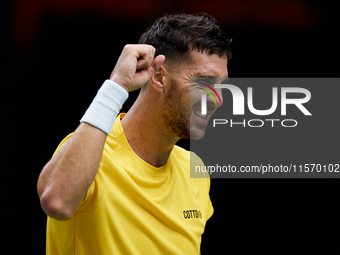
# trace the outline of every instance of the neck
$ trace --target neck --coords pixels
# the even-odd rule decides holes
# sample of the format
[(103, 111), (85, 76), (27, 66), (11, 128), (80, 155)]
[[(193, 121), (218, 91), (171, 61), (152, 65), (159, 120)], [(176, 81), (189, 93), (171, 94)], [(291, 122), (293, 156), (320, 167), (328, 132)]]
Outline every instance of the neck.
[(160, 167), (166, 164), (173, 148), (175, 144), (179, 139), (169, 132), (164, 123), (162, 115), (162, 108), (158, 100), (151, 100), (145, 97), (139, 96), (134, 104), (122, 120), (122, 124), (125, 135), (131, 147), (138, 156), (151, 165), (155, 167)]

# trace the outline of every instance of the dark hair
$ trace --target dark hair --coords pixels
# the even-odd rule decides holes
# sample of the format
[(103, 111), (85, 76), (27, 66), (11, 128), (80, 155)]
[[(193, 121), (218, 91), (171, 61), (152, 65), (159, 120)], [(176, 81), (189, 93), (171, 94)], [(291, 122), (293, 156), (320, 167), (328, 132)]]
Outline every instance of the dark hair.
[(185, 59), (195, 47), (200, 52), (206, 51), (210, 54), (217, 54), (220, 56), (227, 56), (229, 60), (231, 56), (230, 46), (231, 40), (226, 37), (224, 32), (213, 17), (205, 13), (200, 13), (195, 15), (187, 14), (180, 14), (166, 15), (156, 20), (142, 35), (139, 41), (140, 44), (148, 44), (154, 46), (156, 49), (156, 56), (161, 54), (165, 55), (167, 60), (176, 59)]

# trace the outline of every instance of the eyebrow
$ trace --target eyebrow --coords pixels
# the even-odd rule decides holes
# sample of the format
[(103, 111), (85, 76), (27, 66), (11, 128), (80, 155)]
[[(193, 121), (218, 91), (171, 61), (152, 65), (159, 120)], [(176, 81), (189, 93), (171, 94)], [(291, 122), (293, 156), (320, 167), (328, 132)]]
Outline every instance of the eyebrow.
[(198, 73), (194, 73), (194, 76), (197, 78), (206, 78), (217, 79), (217, 77), (213, 75), (205, 74), (203, 74), (199, 72)]
[[(221, 78), (219, 78), (213, 75), (209, 75), (200, 73), (196, 73), (194, 74), (195, 78), (193, 79), (210, 79), (210, 82), (213, 81), (212, 83), (217, 84), (217, 80)], [(218, 84), (221, 84), (228, 83), (229, 79), (230, 78), (226, 78), (220, 83)]]

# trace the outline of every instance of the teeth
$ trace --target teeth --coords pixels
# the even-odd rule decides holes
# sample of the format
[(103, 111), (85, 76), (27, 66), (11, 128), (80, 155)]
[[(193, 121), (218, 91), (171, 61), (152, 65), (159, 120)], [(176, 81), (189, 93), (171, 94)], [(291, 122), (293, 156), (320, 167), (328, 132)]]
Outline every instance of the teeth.
[(200, 110), (195, 110), (194, 113), (195, 115), (201, 118), (206, 119), (207, 117), (207, 115), (202, 115)]

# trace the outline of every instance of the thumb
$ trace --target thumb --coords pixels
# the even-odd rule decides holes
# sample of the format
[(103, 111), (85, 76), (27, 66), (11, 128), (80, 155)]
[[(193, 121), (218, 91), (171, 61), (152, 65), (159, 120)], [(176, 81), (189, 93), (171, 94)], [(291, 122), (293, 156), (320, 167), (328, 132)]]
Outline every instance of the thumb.
[(158, 55), (153, 61), (148, 69), (150, 76), (154, 75), (158, 70), (159, 72), (159, 70), (161, 66), (164, 62), (165, 60), (165, 56), (163, 55)]

